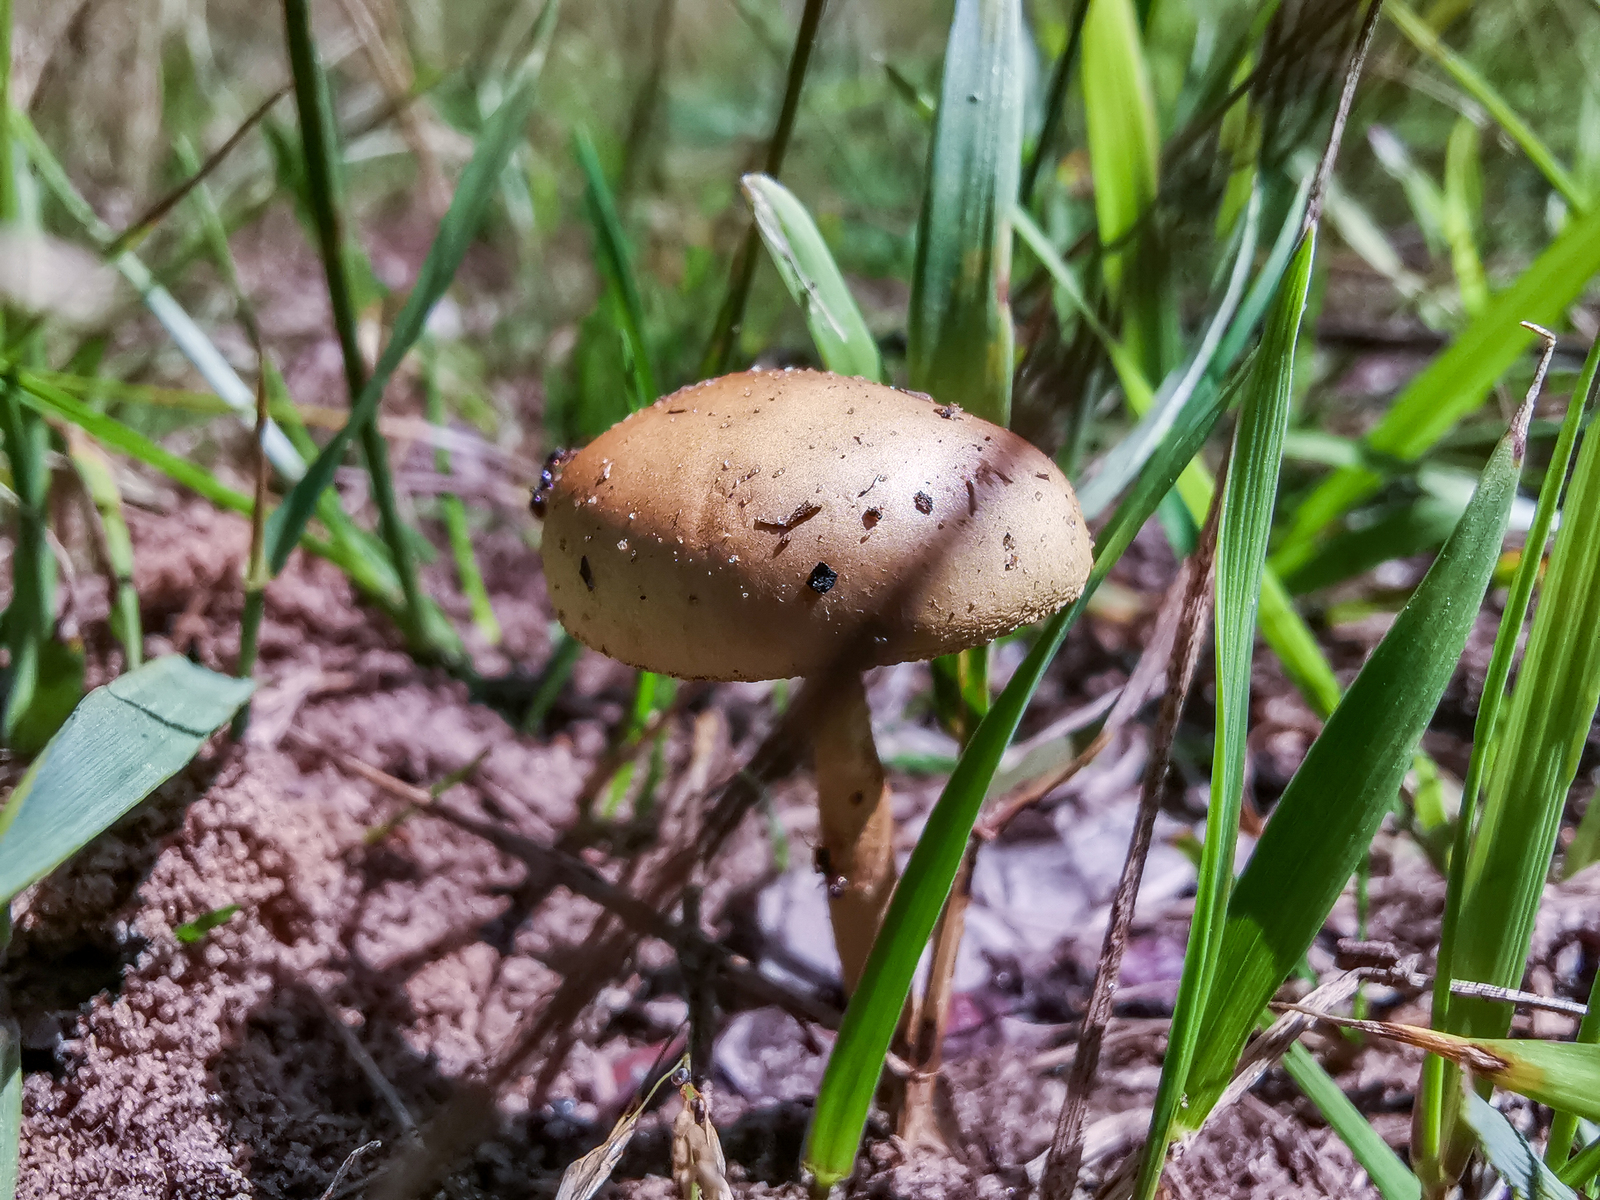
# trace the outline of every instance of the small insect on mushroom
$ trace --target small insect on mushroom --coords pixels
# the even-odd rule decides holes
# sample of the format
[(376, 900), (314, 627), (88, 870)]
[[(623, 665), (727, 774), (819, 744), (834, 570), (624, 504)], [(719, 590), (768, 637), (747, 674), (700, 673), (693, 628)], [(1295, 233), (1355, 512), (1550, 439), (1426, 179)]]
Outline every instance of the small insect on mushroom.
[(548, 455), (541, 470), (539, 480), (531, 495), (529, 507), (532, 513), (542, 519), (546, 516), (548, 494), (560, 480), (562, 468), (577, 454), (576, 450), (558, 448)]

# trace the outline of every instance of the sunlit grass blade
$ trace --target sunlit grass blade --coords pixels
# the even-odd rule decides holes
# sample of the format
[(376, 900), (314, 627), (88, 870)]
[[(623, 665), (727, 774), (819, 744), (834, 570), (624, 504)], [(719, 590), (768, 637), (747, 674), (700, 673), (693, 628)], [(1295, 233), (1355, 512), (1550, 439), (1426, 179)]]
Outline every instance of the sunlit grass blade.
[[(53, 386), (28, 371), (17, 374), (22, 402), (42, 415), (77, 425), (97, 442), (156, 469), (175, 482), (190, 489), (222, 509), (248, 516), (252, 509), (251, 498), (222, 483), (207, 469), (163, 448), (140, 433)], [(339, 566), (356, 586), (391, 614), (399, 614), (403, 602), (393, 577), (374, 569), (373, 557), (336, 539), (330, 542), (303, 532), (300, 544)]]
[(594, 243), (594, 259), (604, 280), (622, 343), (625, 368), (630, 384), (630, 409), (635, 412), (654, 402), (659, 395), (657, 374), (645, 332), (643, 305), (627, 241), (617, 212), (613, 196), (589, 133), (581, 128), (573, 135), (575, 153), (585, 179), (585, 203)]
[(883, 371), (878, 347), (823, 237), (802, 203), (783, 185), (765, 175), (753, 173), (743, 177), (742, 184), (761, 237), (789, 293), (805, 314), (807, 325), (824, 367), (834, 373), (882, 381)]
[(851, 999), (829, 1060), (806, 1141), (804, 1165), (824, 1187), (842, 1179), (851, 1169), (884, 1060), (907, 997), (919, 959), (949, 893), (975, 821), (1001, 757), (1043, 675), (1086, 603), (1203, 443), (1223, 412), (1228, 394), (1219, 389), (1186, 406), (1128, 494), (1099, 533), (1093, 570), (1082, 597), (1047, 621), (1030, 652), (972, 734), (927, 823), (896, 890), (860, 982)]
[(422, 334), (428, 313), (447, 289), (494, 196), (500, 171), (521, 138), (534, 101), (535, 90), (553, 33), (558, 0), (547, 0), (540, 18), (539, 37), (518, 75), (515, 87), (491, 117), (462, 176), (411, 293), (395, 322), (390, 337), (373, 371), (351, 409), (349, 420), (330, 440), (268, 521), (268, 561), (274, 573), (281, 571), (358, 430), (373, 423), (385, 387), (402, 360)]
[[(214, 392), (238, 417), (254, 425), (254, 391), (243, 381), (214, 344), (164, 286), (159, 285), (147, 267), (131, 251), (123, 251), (111, 263), (130, 284), (179, 349)], [(12, 109), (10, 127), (45, 189), (100, 248), (110, 243), (115, 236), (72, 183), (63, 167), (24, 113)], [(274, 469), (287, 480), (298, 480), (305, 471), (304, 461), (277, 424), (270, 427), (265, 444)]]
[(1011, 254), (1011, 212), (1018, 190), (1023, 127), (1023, 41), (1020, 0), (957, 0), (948, 41), (937, 117), (927, 165), (913, 270), (907, 338), (908, 373), (911, 386), (1003, 426), (1009, 422), (1014, 340), (1008, 296)]
[(1551, 1200), (1579, 1200), (1577, 1193), (1563, 1183), (1539, 1157), (1527, 1141), (1493, 1105), (1469, 1089), (1464, 1096), (1463, 1118), (1476, 1135), (1491, 1165), (1516, 1195)]
[(308, 205), (322, 261), (352, 411), (350, 423), (361, 446), (382, 535), (405, 599), (403, 628), (414, 649), (435, 656), (460, 651), (449, 625), (430, 621), (418, 575), (411, 534), (400, 511), (387, 445), (376, 424), (377, 401), (369, 413), (357, 415), (369, 379), (357, 336), (355, 295), (351, 278), (352, 250), (345, 231), (342, 163), (328, 82), (312, 32), (309, 0), (283, 0), (286, 37), (299, 119)]
[[(1578, 1126), (1578, 1120), (1575, 1114), (1557, 1111), (1552, 1120), (1545, 1160), (1562, 1174), (1564, 1181), (1585, 1185), (1600, 1167), (1600, 1149), (1591, 1146), (1570, 1161), (1571, 1149)], [(1575, 1040), (1578, 1044), (1591, 1045), (1600, 1044), (1600, 975), (1591, 985), (1586, 1014), (1582, 1019)], [(1580, 1162), (1591, 1150), (1596, 1157), (1586, 1162)]]
[(22, 1075), (20, 1027), (14, 1019), (0, 1020), (0, 1199), (11, 1200), (15, 1196), (19, 1177), (23, 1079)]
[[(757, 229), (752, 221), (733, 260), (728, 291), (718, 312), (699, 372), (703, 378), (725, 374), (734, 359), (757, 260)], [(805, 0), (788, 65), (784, 97), (762, 167), (763, 174), (775, 179), (779, 177), (799, 108), (800, 98), (826, 0)]]
[[(1449, 987), (1456, 975), (1455, 955), (1468, 887), (1467, 870), (1477, 823), (1484, 773), (1494, 750), (1506, 689), (1534, 586), (1543, 569), (1544, 551), (1553, 524), (1580, 427), (1600, 364), (1600, 344), (1597, 340), (1570, 402), (1546, 471), (1535, 512), (1502, 614), (1476, 717), (1472, 748), (1454, 835), (1432, 1001), (1432, 1021), (1435, 1028), (1446, 1028), (1453, 999)], [(1439, 1153), (1447, 1082), (1443, 1061), (1431, 1057), (1425, 1061), (1413, 1123), (1415, 1159), (1430, 1173)], [(1546, 358), (1530, 392), (1534, 400), (1553, 346), (1547, 341)]]
[(1489, 290), (1477, 244), (1477, 231), (1482, 209), (1482, 180), (1478, 149), (1478, 129), (1468, 118), (1462, 117), (1457, 120), (1447, 143), (1444, 214), (1444, 233), (1450, 245), (1452, 262), (1464, 311), (1470, 319), (1479, 316), (1489, 304)]
[(1297, 1042), (1290, 1046), (1282, 1061), (1284, 1069), (1347, 1145), (1384, 1200), (1420, 1200), (1422, 1185), (1363, 1114), (1302, 1044)]
[(1224, 487), (1217, 548), (1215, 621), (1217, 710), (1210, 797), (1195, 906), (1169, 1040), (1136, 1195), (1152, 1196), (1159, 1181), (1172, 1124), (1177, 1118), (1190, 1065), (1196, 1052), (1223, 936), (1224, 916), (1234, 875), (1234, 851), (1243, 792), (1251, 673), (1262, 577), (1293, 390), (1295, 353), (1315, 256), (1315, 226), (1309, 227), (1285, 275), (1246, 388)]
[(1096, 212), (1105, 281), (1122, 314), (1122, 336), (1149, 379), (1163, 376), (1175, 357), (1177, 330), (1175, 299), (1167, 283), (1169, 272), (1158, 229), (1147, 218), (1158, 191), (1160, 142), (1154, 96), (1141, 35), (1139, 15), (1132, 0), (1089, 0), (1083, 28), (1082, 79), (1088, 146), (1093, 173)]
[[(458, 495), (443, 492), (439, 497), (438, 503), (456, 565), (458, 581), (468, 601), (475, 625), (488, 644), (497, 645), (501, 638), (501, 629), (487, 591), (472, 542), (466, 506)], [(442, 429), (446, 426), (444, 398), (438, 383), (434, 350), (431, 344), (425, 342), (424, 369), (424, 395), (427, 420)], [(448, 450), (441, 446), (435, 449), (435, 470), (447, 478), (452, 472), (451, 458)]]
[(1485, 76), (1463, 58), (1445, 45), (1431, 26), (1402, 0), (1386, 0), (1386, 15), (1417, 49), (1440, 65), (1463, 91), (1467, 92), (1523, 151), (1552, 187), (1576, 210), (1582, 212), (1588, 208), (1590, 199), (1552, 152)]
[(107, 457), (88, 437), (74, 430), (66, 439), (68, 454), (87, 493), (99, 516), (102, 544), (113, 581), (113, 600), (109, 620), (113, 633), (124, 647), (126, 669), (135, 669), (142, 664), (143, 643), (138, 596), (133, 584), (134, 550), (123, 512), (122, 497)]
[(1221, 947), (1179, 1121), (1184, 1128), (1197, 1128), (1228, 1082), (1240, 1051), (1264, 1006), (1305, 953), (1367, 849), (1379, 822), (1392, 806), (1415, 749), (1460, 656), (1498, 558), (1521, 465), (1522, 428), (1500, 441), (1465, 514), (1425, 577), (1333, 712), (1282, 796), (1231, 896)]
[[(1600, 642), (1593, 634), (1600, 625), (1600, 526), (1600, 439), (1588, 437), (1579, 453), (1524, 654), (1503, 723), (1494, 733), (1481, 814), (1464, 863), (1452, 943), (1441, 948), (1451, 978), (1514, 987), (1522, 981), (1538, 905), (1551, 864), (1563, 810), (1600, 697)], [(1475, 1037), (1502, 1037), (1510, 1026), (1511, 1005), (1472, 997), (1451, 997), (1441, 1028)], [(1445, 1085), (1438, 1137), (1441, 1172), (1451, 1179), (1461, 1170), (1467, 1146), (1454, 1127), (1450, 1106), (1453, 1090)]]
[(9, 899), (53, 870), (192, 759), (207, 738), (232, 716), (254, 688), (250, 682), (221, 676), (174, 655), (155, 660), (96, 689), (84, 698), (17, 785), (0, 811), (0, 898)]
[[(1407, 385), (1366, 440), (1375, 454), (1413, 461), (1428, 451), (1463, 417), (1479, 408), (1495, 383), (1527, 349), (1535, 336), (1520, 323), (1555, 324), (1600, 269), (1600, 214), (1590, 212), (1569, 222), (1563, 233), (1526, 268), (1513, 284), (1495, 295), (1482, 315), (1470, 323), (1441, 355)], [(1317, 533), (1378, 486), (1382, 476), (1368, 467), (1350, 467), (1335, 471), (1296, 509), (1287, 534), (1270, 562), (1282, 574), (1300, 567), (1317, 553)]]

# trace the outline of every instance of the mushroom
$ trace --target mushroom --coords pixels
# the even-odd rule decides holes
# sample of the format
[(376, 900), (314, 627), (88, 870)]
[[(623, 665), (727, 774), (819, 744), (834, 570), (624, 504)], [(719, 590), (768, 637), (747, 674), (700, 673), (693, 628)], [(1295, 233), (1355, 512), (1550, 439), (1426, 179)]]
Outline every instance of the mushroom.
[(753, 371), (691, 385), (626, 418), (568, 460), (544, 496), (543, 560), (548, 591), (562, 625), (584, 644), (631, 666), (684, 679), (755, 681), (835, 673), (840, 693), (828, 697), (811, 733), (821, 823), (817, 867), (827, 877), (831, 915), (847, 993), (854, 990), (894, 886), (893, 820), (884, 771), (874, 745), (861, 671), (876, 665), (928, 659), (974, 647), (1050, 614), (1080, 594), (1090, 567), (1091, 545), (1073, 490), (1049, 457), (1009, 431), (920, 394), (811, 370)]

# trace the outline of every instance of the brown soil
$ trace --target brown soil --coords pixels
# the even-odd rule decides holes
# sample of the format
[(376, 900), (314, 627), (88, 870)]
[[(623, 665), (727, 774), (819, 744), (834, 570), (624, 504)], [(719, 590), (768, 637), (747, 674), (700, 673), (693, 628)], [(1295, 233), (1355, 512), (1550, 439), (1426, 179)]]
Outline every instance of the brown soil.
[[(768, 690), (750, 685), (701, 690), (672, 721), (659, 822), (637, 833), (637, 856), (574, 840), (577, 799), (629, 697), (630, 673), (586, 653), (540, 736), (523, 735), (458, 681), (416, 666), (327, 564), (298, 558), (270, 590), (253, 724), (242, 747), (216, 741), (190, 769), (19, 903), (8, 977), (25, 1036), (25, 1110), (21, 1194), (26, 1197), (317, 1197), (353, 1148), (381, 1138), (350, 1178), (364, 1180), (412, 1146), (409, 1130), (457, 1113), (562, 986), (597, 959), (604, 912), (453, 822), (418, 812), (373, 845), (366, 833), (406, 808), (407, 791), (479, 762), (439, 804), (547, 847), (561, 842), (607, 878), (643, 890), (667, 848), (688, 844), (700, 826), (695, 796), (738, 770), (771, 722)], [(1023, 1196), (1050, 1137), (1146, 752), (1138, 727), (982, 857), (948, 1045), (947, 1096), (961, 1135), (957, 1158), (907, 1151), (875, 1121), (856, 1196)], [(682, 974), (670, 947), (648, 939), (571, 1024), (571, 1045), (517, 1062), (442, 1177), (443, 1196), (551, 1196), (561, 1168), (596, 1143), (686, 1014)], [(779, 870), (767, 821), (747, 817), (704, 875), (706, 926), (789, 990), (825, 1010), (839, 1002), (820, 882), (810, 870), (811, 796), (803, 773), (771, 786), (772, 818), (787, 836), (790, 869)], [(738, 1196), (794, 1196), (800, 1143), (830, 1034), (742, 991), (722, 989), (714, 1103)], [(1189, 798), (1162, 822), (1090, 1117), (1088, 1184), (1104, 1177), (1141, 1138), (1181, 958), (1190, 870), (1170, 841), (1199, 815)], [(1347, 1197), (1375, 1195), (1344, 1147), (1280, 1073), (1273, 1073), (1198, 1139), (1168, 1176), (1174, 1196)], [(227, 669), (236, 651), (244, 525), (195, 502), (133, 517), (151, 653), (174, 649)], [(1142, 539), (1117, 578), (1133, 605), (1088, 619), (1045, 684), (1024, 737), (1122, 683), (1148, 627), (1150, 602), (1171, 576), (1171, 559)], [(507, 644), (479, 657), (486, 670), (544, 661), (549, 628), (534, 556), (512, 528), (489, 534), (481, 555)], [(1432, 948), (1442, 895), (1435, 874), (1407, 840), (1385, 837), (1374, 860), (1371, 934), (1413, 951)], [(1395, 1145), (1405, 1145), (1413, 1057), (1321, 1040), (1340, 1081)], [(1316, 727), (1269, 664), (1259, 669), (1254, 786), (1262, 804), (1274, 798)], [(1541, 985), (1576, 994), (1592, 959), (1592, 889), (1580, 883), (1540, 924)], [(921, 667), (880, 671), (871, 690), (887, 753), (948, 748), (914, 704), (927, 690)], [(660, 1110), (647, 1116), (617, 1175), (620, 1196), (668, 1197), (668, 1141)], [(897, 780), (906, 846), (937, 791), (938, 779)], [(82, 627), (101, 677), (116, 665), (103, 625), (86, 595)], [(228, 904), (240, 912), (192, 946), (175, 939), (176, 927)], [(1342, 905), (1311, 962), (1326, 970), (1335, 936), (1355, 932), (1354, 909)], [(1419, 1016), (1413, 996), (1375, 993), (1378, 1010)], [(430, 581), (436, 596), (456, 594), (442, 566)]]

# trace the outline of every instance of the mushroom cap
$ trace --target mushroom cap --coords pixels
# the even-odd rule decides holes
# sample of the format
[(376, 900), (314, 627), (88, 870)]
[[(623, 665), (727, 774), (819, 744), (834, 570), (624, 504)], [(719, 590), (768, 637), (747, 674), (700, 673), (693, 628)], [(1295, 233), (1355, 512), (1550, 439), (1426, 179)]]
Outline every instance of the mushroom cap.
[(632, 666), (685, 679), (762, 680), (814, 674), (854, 647), (868, 646), (862, 667), (926, 659), (979, 645), (1051, 613), (1080, 595), (1091, 566), (1091, 542), (1071, 486), (1047, 455), (1005, 429), (925, 396), (816, 370), (748, 371), (689, 386), (624, 419), (569, 460), (547, 497), (542, 549), (547, 588), (560, 621), (580, 642)]

